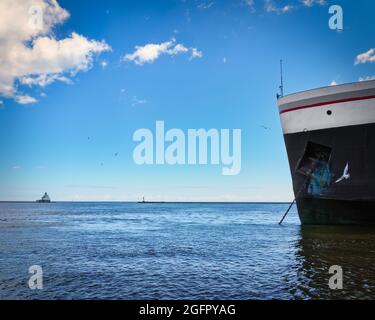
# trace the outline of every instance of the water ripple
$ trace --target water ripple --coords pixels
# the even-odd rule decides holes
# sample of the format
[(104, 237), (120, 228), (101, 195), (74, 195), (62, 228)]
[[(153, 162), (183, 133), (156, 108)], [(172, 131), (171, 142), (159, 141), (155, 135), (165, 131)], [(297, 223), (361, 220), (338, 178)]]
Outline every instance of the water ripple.
[[(0, 203), (0, 298), (5, 299), (351, 299), (375, 299), (375, 230), (363, 228), (301, 227), (295, 211), (291, 213), (283, 227), (276, 224), (288, 205), (281, 204), (169, 204), (102, 203), (5, 204)], [(344, 291), (333, 291), (328, 288), (328, 270), (331, 265), (341, 265), (344, 271)], [(44, 290), (28, 290), (28, 267), (35, 264), (43, 266), (44, 278)]]

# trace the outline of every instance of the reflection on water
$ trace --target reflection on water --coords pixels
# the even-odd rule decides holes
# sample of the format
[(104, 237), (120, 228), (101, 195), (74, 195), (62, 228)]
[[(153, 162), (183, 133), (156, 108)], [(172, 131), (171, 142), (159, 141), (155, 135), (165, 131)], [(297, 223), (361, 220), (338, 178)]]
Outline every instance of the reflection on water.
[[(92, 203), (12, 204), (0, 203), (0, 299), (224, 299), (375, 299), (375, 230), (366, 228), (332, 227), (301, 227), (294, 208), (282, 226), (277, 225), (288, 204), (214, 204), (200, 203), (182, 204)], [(28, 289), (28, 268), (32, 265), (42, 265), (44, 274), (44, 289), (40, 291)], [(334, 291), (328, 288), (329, 268), (332, 264), (342, 266), (344, 273), (344, 290)]]
[[(349, 298), (358, 299), (375, 298), (375, 228), (337, 226), (302, 226), (300, 229), (300, 238), (297, 245), (296, 256), (298, 262), (298, 283), (305, 284), (299, 288), (307, 292), (308, 297), (313, 298), (321, 298), (334, 299)], [(327, 280), (331, 275), (328, 274), (329, 267), (333, 265), (340, 265), (343, 269), (343, 290), (330, 290), (327, 284)]]

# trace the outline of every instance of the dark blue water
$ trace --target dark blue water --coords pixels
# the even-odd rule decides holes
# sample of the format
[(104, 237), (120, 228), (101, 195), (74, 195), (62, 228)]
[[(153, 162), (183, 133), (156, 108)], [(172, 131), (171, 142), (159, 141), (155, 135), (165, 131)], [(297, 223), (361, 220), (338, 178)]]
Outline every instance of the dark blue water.
[[(287, 204), (148, 204), (126, 203), (54, 203), (50, 204), (16, 203), (0, 203), (0, 298), (5, 299), (330, 299), (353, 298), (366, 299), (375, 298), (375, 231), (371, 229), (340, 227), (301, 227), (294, 208), (281, 227), (277, 223), (286, 209)], [(344, 289), (337, 291), (329, 289), (328, 282), (329, 277), (328, 270), (331, 265), (341, 265), (344, 271)], [(44, 269), (43, 290), (30, 290), (28, 286), (28, 268), (33, 265), (39, 265)]]

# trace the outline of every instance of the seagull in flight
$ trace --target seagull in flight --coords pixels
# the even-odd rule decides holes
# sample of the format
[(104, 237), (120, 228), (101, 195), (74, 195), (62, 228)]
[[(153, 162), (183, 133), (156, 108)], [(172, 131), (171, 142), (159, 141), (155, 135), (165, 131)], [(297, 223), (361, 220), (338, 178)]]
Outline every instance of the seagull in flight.
[(271, 128), (264, 125), (261, 125), (259, 126), (266, 130), (271, 130)]
[(334, 183), (338, 183), (344, 180), (348, 180), (350, 177), (349, 168), (349, 164), (347, 163), (344, 169), (343, 175)]

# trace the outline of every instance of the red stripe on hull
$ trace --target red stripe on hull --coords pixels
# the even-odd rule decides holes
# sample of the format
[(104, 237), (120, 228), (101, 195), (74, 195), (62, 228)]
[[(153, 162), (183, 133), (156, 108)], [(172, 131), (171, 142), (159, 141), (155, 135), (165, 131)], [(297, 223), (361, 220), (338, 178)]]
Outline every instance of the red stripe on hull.
[(375, 96), (368, 96), (364, 97), (361, 97), (346, 99), (332, 101), (319, 103), (303, 106), (294, 107), (280, 111), (280, 115), (281, 114), (288, 112), (299, 110), (303, 109), (316, 107), (334, 104), (341, 103), (357, 101), (366, 100), (375, 99)]

